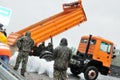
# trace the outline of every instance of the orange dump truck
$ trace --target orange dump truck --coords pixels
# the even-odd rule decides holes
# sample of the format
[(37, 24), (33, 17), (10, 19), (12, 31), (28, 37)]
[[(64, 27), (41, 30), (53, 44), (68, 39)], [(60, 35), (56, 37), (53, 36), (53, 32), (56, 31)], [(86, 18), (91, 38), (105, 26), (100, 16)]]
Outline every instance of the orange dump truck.
[[(101, 37), (93, 36), (89, 35), (91, 36), (83, 36), (81, 39), (76, 55), (73, 55), (69, 66), (72, 73), (76, 75), (81, 74), (79, 73), (83, 72), (86, 79), (87, 80), (95, 80), (97, 77), (99, 72), (102, 74), (106, 75), (109, 73), (110, 69), (111, 62), (113, 54), (113, 42), (110, 41), (102, 38)], [(21, 35), (25, 34), (26, 31), (30, 31), (31, 33), (31, 35), (36, 45), (50, 38), (75, 26), (76, 25), (80, 24), (85, 21), (87, 20), (85, 13), (83, 9), (82, 3), (81, 0), (78, 0), (78, 1), (71, 3), (67, 4), (63, 4), (63, 11), (55, 15), (41, 21), (25, 28), (14, 33), (11, 33), (8, 37), (8, 44), (12, 46), (13, 45), (14, 45), (16, 41)], [(43, 52), (40, 58), (45, 58), (49, 59), (52, 58), (53, 53)]]
[(82, 72), (83, 72), (86, 80), (95, 80), (97, 78), (98, 74), (98, 72), (99, 72), (104, 75), (106, 75), (110, 73), (110, 66), (112, 61), (114, 50), (114, 46), (113, 42), (110, 41), (100, 37), (96, 36), (95, 36), (89, 35), (91, 36), (85, 36), (81, 37), (80, 43), (78, 47), (78, 51), (77, 49), (76, 55), (73, 55), (70, 63), (70, 69), (73, 74), (77, 75), (81, 73)]

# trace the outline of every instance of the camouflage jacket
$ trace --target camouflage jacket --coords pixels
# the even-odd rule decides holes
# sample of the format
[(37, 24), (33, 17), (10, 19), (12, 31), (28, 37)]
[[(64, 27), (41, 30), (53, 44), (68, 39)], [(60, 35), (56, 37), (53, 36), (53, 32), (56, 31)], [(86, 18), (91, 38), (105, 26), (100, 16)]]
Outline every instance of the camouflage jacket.
[(27, 36), (23, 36), (19, 38), (16, 43), (19, 49), (19, 50), (26, 51), (30, 52), (34, 45), (34, 42), (32, 38)]
[(53, 54), (54, 52), (53, 57), (55, 62), (54, 63), (54, 69), (56, 69), (60, 71), (67, 70), (69, 60), (70, 60), (72, 53), (71, 49), (66, 46), (57, 46), (59, 47), (55, 48)]

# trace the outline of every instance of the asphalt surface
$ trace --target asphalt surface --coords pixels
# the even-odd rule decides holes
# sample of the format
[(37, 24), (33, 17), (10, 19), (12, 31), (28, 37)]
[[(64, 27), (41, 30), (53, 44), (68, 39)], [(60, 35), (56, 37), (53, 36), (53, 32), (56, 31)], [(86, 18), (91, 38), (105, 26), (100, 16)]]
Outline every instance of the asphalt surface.
[[(106, 76), (99, 74), (97, 80), (120, 80), (120, 67), (112, 65), (111, 66), (111, 74), (107, 76)], [(45, 74), (31, 73), (25, 73), (25, 76), (27, 80), (53, 80), (53, 78), (51, 78), (47, 75)], [(71, 74), (68, 74), (68, 79), (66, 80), (84, 80), (84, 78), (83, 74), (78, 76), (75, 76)]]
[[(54, 79), (47, 76), (49, 75), (44, 74), (38, 75), (40, 74), (34, 73), (26, 73), (26, 79), (29, 80), (52, 80)], [(71, 74), (72, 75), (69, 75), (67, 80), (85, 80), (80, 78), (82, 77), (76, 76), (75, 76)]]
[(110, 76), (112, 76), (120, 78), (120, 67), (112, 65), (111, 66), (111, 72)]
[[(26, 73), (25, 76), (27, 80), (52, 80), (54, 79), (47, 76), (49, 75), (44, 74), (30, 73)], [(104, 76), (100, 74), (99, 75), (97, 79), (98, 80), (120, 80), (120, 78), (115, 77), (111, 76)], [(68, 78), (67, 80), (85, 80), (83, 76), (84, 75), (75, 76), (71, 74), (70, 75), (69, 73)]]

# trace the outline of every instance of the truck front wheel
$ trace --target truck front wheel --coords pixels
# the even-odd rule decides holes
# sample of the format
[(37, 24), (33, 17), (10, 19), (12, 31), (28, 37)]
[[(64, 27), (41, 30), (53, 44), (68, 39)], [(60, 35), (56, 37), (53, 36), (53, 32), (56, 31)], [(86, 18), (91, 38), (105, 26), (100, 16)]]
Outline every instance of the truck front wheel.
[(96, 79), (98, 76), (98, 72), (97, 68), (93, 66), (90, 66), (85, 70), (84, 75), (85, 79), (88, 80), (96, 80)]

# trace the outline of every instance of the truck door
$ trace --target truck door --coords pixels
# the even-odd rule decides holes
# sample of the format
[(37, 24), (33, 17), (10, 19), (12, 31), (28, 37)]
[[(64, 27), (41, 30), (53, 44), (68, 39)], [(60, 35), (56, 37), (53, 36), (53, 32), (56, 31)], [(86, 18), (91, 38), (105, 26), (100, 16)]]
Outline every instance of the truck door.
[(103, 65), (108, 66), (110, 66), (112, 58), (110, 57), (112, 57), (111, 53), (112, 55), (111, 51), (112, 53), (111, 48), (112, 50), (112, 45), (105, 42), (101, 42), (100, 47), (100, 52), (101, 56), (100, 54), (103, 64)]

